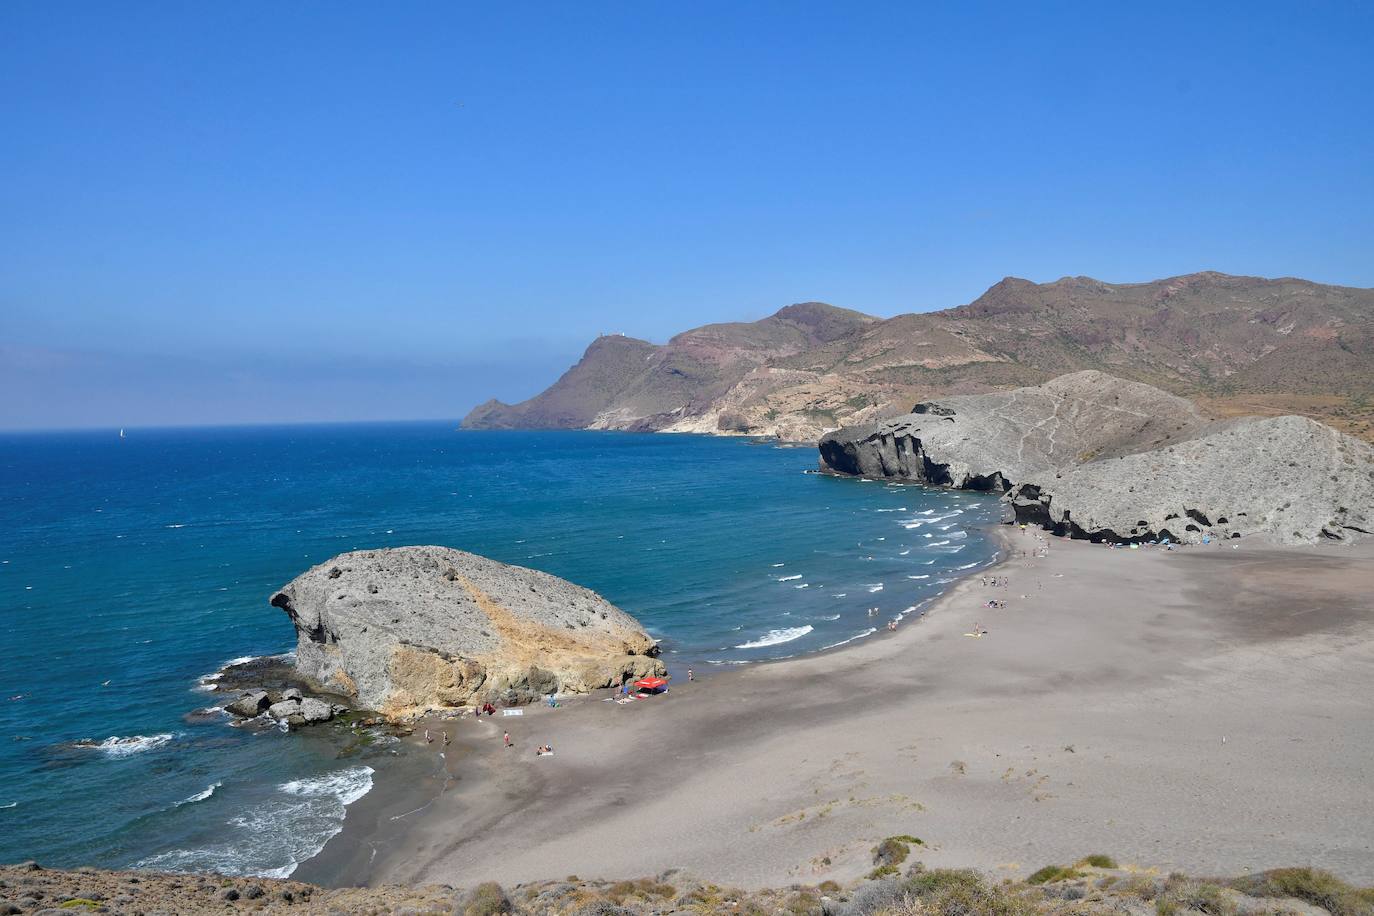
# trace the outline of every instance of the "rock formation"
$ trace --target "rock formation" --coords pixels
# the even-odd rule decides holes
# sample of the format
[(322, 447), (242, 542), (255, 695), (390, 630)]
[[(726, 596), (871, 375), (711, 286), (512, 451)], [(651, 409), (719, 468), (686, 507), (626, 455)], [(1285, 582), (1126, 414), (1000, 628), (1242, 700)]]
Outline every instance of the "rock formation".
[(1374, 533), (1374, 447), (1307, 418), (1288, 416), (1227, 421), (1211, 432), (1159, 449), (1029, 475), (1007, 494), (1017, 520), (1065, 534), (1115, 542), (1239, 537), (1264, 533), (1287, 543), (1309, 543), (1323, 539), (1338, 540)]
[(999, 492), (1039, 471), (1103, 456), (1116, 456), (1159, 446), (1195, 433), (1209, 425), (1191, 402), (1143, 384), (1130, 382), (1092, 370), (1062, 376), (1044, 385), (982, 395), (954, 396), (916, 405), (911, 414), (877, 423), (848, 427), (822, 437), (818, 445), (823, 469), (849, 475), (905, 480), (943, 486)]
[(467, 705), (487, 700), (529, 702), (554, 691), (582, 692), (665, 671), (654, 642), (632, 618), (595, 593), (551, 575), (443, 547), (425, 546), (344, 553), (307, 571), (272, 596), (270, 603), (287, 611), (297, 630), (296, 668), (300, 675), (323, 690), (346, 695), (357, 705), (397, 719), (430, 709)]
[(619, 336), (599, 337), (574, 367), (545, 392), (515, 406), (489, 400), (463, 420), (465, 428), (542, 427), (677, 431), (770, 436), (813, 443), (827, 431), (903, 414), (914, 402), (1043, 383), (1065, 373), (1092, 368), (1190, 397), (1202, 397), (1218, 415), (1262, 412), (1303, 413), (1365, 439), (1374, 439), (1374, 290), (1337, 287), (1291, 278), (1269, 279), (1206, 272), (1143, 283), (1112, 284), (1085, 277), (1067, 277), (1046, 284), (1006, 277), (969, 305), (882, 320), (820, 303), (801, 303), (756, 322), (710, 325), (685, 332), (660, 345)]
[(1122, 542), (1165, 538), (1188, 541), (1263, 533), (1294, 544), (1374, 533), (1374, 447), (1309, 419), (1295, 416), (1214, 421), (1204, 418), (1190, 402), (1145, 385), (1089, 371), (1063, 376), (1041, 386), (985, 395), (955, 396), (917, 405), (913, 414), (883, 422), (846, 428), (823, 437), (818, 446), (823, 471), (1005, 493), (1017, 520), (1070, 536)]

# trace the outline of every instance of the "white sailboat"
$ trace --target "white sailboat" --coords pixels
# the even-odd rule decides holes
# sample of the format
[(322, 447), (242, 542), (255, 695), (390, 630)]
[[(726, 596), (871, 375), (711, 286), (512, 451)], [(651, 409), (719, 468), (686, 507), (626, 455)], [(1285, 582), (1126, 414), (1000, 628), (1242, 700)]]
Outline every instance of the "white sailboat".
[(119, 439), (126, 439), (124, 428), (120, 428), (119, 433)]

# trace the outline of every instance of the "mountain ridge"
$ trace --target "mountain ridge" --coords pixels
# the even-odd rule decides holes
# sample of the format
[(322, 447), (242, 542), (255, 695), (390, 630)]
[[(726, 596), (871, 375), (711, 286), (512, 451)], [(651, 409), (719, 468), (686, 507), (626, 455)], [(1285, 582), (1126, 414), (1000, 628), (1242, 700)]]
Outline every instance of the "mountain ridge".
[(1079, 275), (1043, 283), (1005, 276), (972, 302), (946, 309), (881, 318), (816, 301), (789, 305), (758, 321), (711, 324), (681, 332), (664, 344), (602, 336), (549, 390), (516, 405), (488, 401), (464, 418), (464, 428), (587, 428), (759, 435), (811, 442), (832, 429), (905, 413), (918, 399), (1035, 385), (1068, 372), (1095, 369), (1197, 399), (1214, 416), (1299, 412), (1370, 440), (1374, 433), (1374, 290), (1323, 284), (1292, 277), (1262, 278), (1203, 271), (1159, 280), (1114, 284)]

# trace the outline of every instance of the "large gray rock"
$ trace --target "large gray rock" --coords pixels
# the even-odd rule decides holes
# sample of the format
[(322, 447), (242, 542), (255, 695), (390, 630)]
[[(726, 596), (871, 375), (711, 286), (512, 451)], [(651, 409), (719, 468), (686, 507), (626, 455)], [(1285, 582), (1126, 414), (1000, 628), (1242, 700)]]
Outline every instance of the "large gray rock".
[(1191, 402), (1145, 385), (1089, 370), (1062, 376), (1040, 386), (988, 394), (953, 396), (916, 406), (912, 414), (877, 423), (843, 428), (823, 437), (819, 443), (822, 469), (833, 473), (920, 482), (935, 485), (999, 492), (1039, 471), (1103, 456), (1117, 456), (1150, 449), (1187, 437), (1209, 426)]
[(504, 564), (450, 548), (427, 546), (345, 553), (304, 573), (271, 597), (291, 618), (297, 630), (297, 672), (320, 688), (350, 697), (359, 705), (398, 719), (432, 709), (466, 705), (489, 698), (518, 702), (535, 700), (550, 691), (583, 692), (663, 670), (654, 642), (635, 621), (596, 593), (543, 572)]
[(1167, 537), (1185, 542), (1263, 533), (1292, 544), (1346, 538), (1374, 532), (1374, 447), (1301, 416), (1212, 421), (1202, 416), (1190, 402), (1142, 384), (1090, 371), (1063, 376), (1041, 386), (991, 394), (953, 397), (917, 406), (915, 413), (881, 423), (842, 429), (823, 438), (819, 444), (823, 471), (1006, 493), (1017, 520), (1070, 536), (1125, 542)]
[(1325, 539), (1339, 540), (1374, 532), (1374, 447), (1304, 417), (1287, 416), (1267, 419), (1248, 418), (1223, 424), (1211, 433), (1153, 451), (1033, 474), (1008, 494), (1018, 521), (1040, 525), (1062, 534), (1112, 541), (1145, 541), (1162, 537), (1195, 542), (1206, 536), (1222, 539), (1262, 533), (1287, 543), (1310, 543)]
[(327, 702), (313, 698), (305, 698), (300, 701), (299, 708), (299, 713), (307, 723), (322, 722), (332, 719), (334, 712), (333, 707)]
[(301, 705), (299, 701), (295, 700), (283, 700), (268, 707), (267, 712), (272, 718), (280, 720), (288, 719), (292, 716), (297, 715), (301, 712)]

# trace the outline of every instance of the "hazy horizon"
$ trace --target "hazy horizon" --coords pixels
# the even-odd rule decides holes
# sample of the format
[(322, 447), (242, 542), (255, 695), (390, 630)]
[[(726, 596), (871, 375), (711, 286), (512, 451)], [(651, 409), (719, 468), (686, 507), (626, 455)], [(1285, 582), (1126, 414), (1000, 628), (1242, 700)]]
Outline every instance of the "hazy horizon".
[(1056, 6), (919, 9), (901, 5), (737, 5), (472, 8), (420, 4), (400, 11), (327, 5), (195, 7), (75, 5), (0, 7), (0, 109), (8, 129), (0, 166), (0, 430), (457, 418), (488, 398), (519, 402), (552, 383), (602, 331), (660, 341), (702, 323), (757, 320), (792, 302), (817, 300), (883, 317), (966, 304), (1008, 274), (1041, 282), (1071, 275), (1134, 283), (1204, 270), (1374, 288), (1373, 121), (1365, 117), (1374, 64), (1366, 50), (1374, 9), (1162, 5), (1145, 9)]

